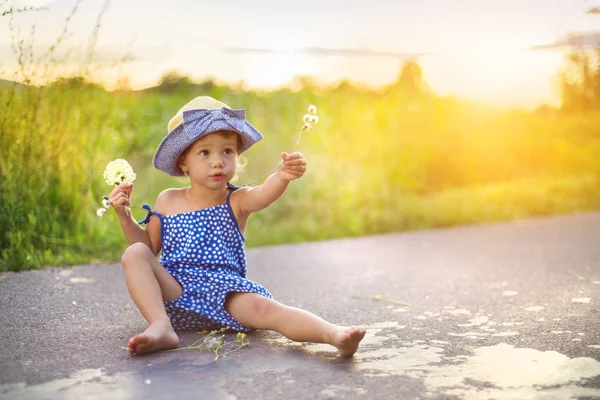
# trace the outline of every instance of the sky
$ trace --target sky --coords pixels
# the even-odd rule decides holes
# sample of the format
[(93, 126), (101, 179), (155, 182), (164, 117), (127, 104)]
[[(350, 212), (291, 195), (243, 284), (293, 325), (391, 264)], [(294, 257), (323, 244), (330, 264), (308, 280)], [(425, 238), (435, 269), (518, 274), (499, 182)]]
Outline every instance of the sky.
[[(372, 0), (368, 2), (353, 0), (304, 0), (300, 2), (269, 0), (208, 2), (203, 0), (111, 0), (103, 17), (95, 48), (95, 59), (104, 65), (102, 78), (110, 84), (119, 76), (128, 75), (133, 88), (153, 86), (165, 71), (176, 70), (197, 80), (211, 78), (221, 83), (238, 83), (242, 81), (250, 88), (269, 89), (288, 84), (295, 75), (310, 75), (323, 84), (333, 84), (345, 79), (373, 87), (390, 84), (395, 81), (403, 62), (414, 59), (422, 66), (425, 79), (435, 93), (503, 106), (533, 108), (542, 103), (557, 104), (556, 74), (564, 64), (566, 46), (579, 33), (578, 44), (600, 47), (600, 0)], [(0, 69), (6, 79), (17, 64), (11, 46), (15, 32), (20, 29), (22, 37), (31, 37), (31, 27), (35, 26), (33, 49), (35, 55), (42, 54), (60, 35), (76, 0), (15, 0), (17, 5), (45, 6), (48, 10), (17, 14), (11, 34), (8, 17), (0, 18)], [(71, 63), (83, 60), (92, 31), (105, 4), (104, 0), (83, 0), (69, 23), (69, 30), (60, 48), (69, 52)]]

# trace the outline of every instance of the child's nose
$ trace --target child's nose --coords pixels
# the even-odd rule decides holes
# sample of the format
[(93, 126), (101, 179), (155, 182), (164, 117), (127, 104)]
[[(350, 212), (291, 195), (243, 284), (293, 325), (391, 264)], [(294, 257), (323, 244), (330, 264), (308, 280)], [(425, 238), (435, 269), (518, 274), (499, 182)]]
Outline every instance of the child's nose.
[(225, 164), (224, 163), (221, 157), (217, 157), (212, 160), (212, 164), (213, 168), (220, 167), (221, 167)]

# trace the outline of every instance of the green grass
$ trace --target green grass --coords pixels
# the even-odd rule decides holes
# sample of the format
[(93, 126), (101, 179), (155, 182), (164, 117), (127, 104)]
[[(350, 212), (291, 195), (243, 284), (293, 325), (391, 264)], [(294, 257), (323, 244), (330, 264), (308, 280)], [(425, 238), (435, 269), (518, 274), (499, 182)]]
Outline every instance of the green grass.
[[(101, 178), (107, 162), (122, 157), (131, 163), (137, 175), (133, 197), (134, 204), (153, 203), (158, 193), (166, 188), (186, 184), (150, 167), (152, 155), (166, 132), (167, 121), (184, 104), (196, 95), (211, 95), (235, 108), (246, 108), (249, 120), (265, 134), (265, 139), (246, 153), (248, 163), (236, 184), (248, 183), (276, 168), (280, 152), (292, 148), (308, 104), (318, 105), (321, 122), (302, 141), (299, 148), (310, 162), (306, 176), (292, 184), (284, 197), (266, 210), (251, 216), (247, 231), (248, 247), (486, 222), (600, 209), (600, 113), (580, 115), (541, 115), (491, 110), (432, 96), (408, 107), (391, 95), (306, 88), (298, 92), (283, 90), (263, 94), (213, 85), (206, 90), (192, 87), (173, 94), (151, 92), (108, 92), (97, 86), (62, 84), (39, 87), (0, 87), (0, 271), (17, 271), (57, 265), (117, 260), (126, 245), (114, 213), (99, 219), (94, 212), (111, 189)], [(134, 216), (141, 219), (144, 213), (134, 209)]]

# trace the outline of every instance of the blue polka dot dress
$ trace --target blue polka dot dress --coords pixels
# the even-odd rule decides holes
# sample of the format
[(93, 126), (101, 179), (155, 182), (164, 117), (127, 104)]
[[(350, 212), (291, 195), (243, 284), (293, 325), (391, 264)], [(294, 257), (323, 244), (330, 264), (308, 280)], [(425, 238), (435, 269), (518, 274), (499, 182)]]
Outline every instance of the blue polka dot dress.
[(237, 321), (225, 310), (224, 305), (227, 294), (231, 292), (250, 292), (273, 298), (268, 290), (255, 282), (246, 279), (246, 257), (244, 247), (245, 238), (241, 232), (230, 204), (230, 197), (236, 187), (229, 185), (233, 189), (228, 195), (225, 203), (208, 208), (180, 214), (164, 215), (150, 209), (148, 205), (143, 206), (150, 211), (145, 220), (139, 223), (147, 223), (151, 215), (157, 216), (161, 222), (162, 252), (159, 262), (166, 268), (169, 273), (179, 281), (183, 288), (183, 294), (177, 299), (165, 302), (165, 308), (175, 330), (212, 330), (224, 328), (247, 333), (250, 329)]

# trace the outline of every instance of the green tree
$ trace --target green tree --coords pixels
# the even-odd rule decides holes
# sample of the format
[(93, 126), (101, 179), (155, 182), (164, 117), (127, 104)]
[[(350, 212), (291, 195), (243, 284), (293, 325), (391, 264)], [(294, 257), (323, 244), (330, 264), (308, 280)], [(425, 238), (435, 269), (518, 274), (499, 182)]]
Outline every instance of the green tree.
[(568, 56), (565, 67), (559, 75), (559, 80), (562, 104), (562, 110), (569, 112), (582, 112), (600, 109), (600, 50), (573, 49)]
[(190, 78), (176, 71), (169, 71), (162, 75), (159, 82), (157, 89), (162, 92), (171, 93), (177, 91), (185, 90), (190, 88), (195, 85)]
[(424, 78), (422, 67), (415, 61), (409, 61), (403, 65), (396, 81), (389, 89), (392, 92), (398, 93), (402, 97), (406, 98), (409, 100), (418, 100), (424, 92), (428, 91), (428, 86)]

